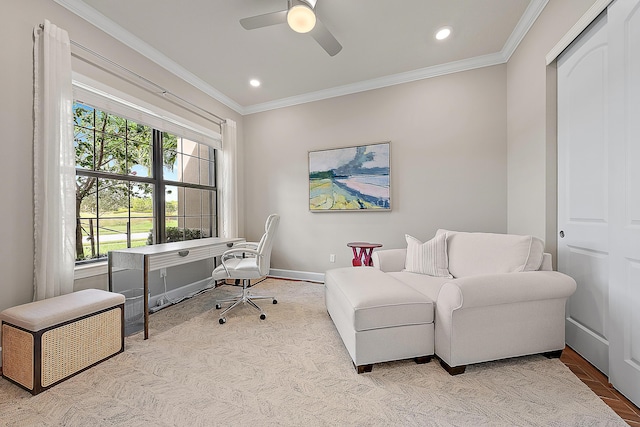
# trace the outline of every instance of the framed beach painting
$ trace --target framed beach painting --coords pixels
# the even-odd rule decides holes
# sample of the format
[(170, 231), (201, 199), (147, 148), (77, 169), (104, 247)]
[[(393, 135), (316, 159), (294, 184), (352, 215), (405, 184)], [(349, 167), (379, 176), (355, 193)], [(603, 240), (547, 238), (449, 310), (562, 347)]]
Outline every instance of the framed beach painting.
[(316, 212), (357, 211), (391, 211), (390, 188), (390, 142), (383, 142), (374, 144), (314, 151), (309, 151), (309, 211)]

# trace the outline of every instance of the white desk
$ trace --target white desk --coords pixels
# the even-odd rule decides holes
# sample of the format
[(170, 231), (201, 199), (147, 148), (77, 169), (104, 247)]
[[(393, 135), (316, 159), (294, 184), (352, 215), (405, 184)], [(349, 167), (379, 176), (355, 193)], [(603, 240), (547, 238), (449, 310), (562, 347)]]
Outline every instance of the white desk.
[(207, 238), (201, 239), (145, 246), (112, 251), (108, 252), (108, 267), (109, 287), (112, 291), (112, 269), (124, 269), (143, 270), (144, 329), (144, 339), (148, 338), (149, 309), (148, 304), (148, 280), (149, 272), (165, 268), (211, 258), (221, 255), (235, 244), (246, 241), (242, 238)]

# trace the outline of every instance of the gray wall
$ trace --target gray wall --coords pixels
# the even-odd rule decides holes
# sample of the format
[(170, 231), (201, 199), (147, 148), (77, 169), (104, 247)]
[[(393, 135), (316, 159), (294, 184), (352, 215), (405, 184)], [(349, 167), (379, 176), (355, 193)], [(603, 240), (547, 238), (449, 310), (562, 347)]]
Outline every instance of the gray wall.
[[(438, 228), (503, 232), (507, 230), (506, 71), (505, 64), (380, 89), (246, 116), (244, 122), (245, 148), (245, 228), (249, 238), (259, 237), (267, 214), (275, 211), (281, 215), (279, 233), (273, 250), (272, 267), (291, 270), (322, 272), (331, 267), (351, 265), (352, 252), (346, 245), (349, 241), (370, 241), (382, 243), (386, 248), (405, 247), (404, 233), (426, 240), (432, 237)], [(372, 143), (391, 140), (391, 170), (392, 212), (347, 212), (311, 213), (308, 209), (308, 151)], [(336, 264), (329, 263), (329, 254), (336, 254)]]
[[(282, 214), (281, 229), (274, 249), (273, 268), (319, 272), (331, 267), (350, 264), (351, 254), (345, 243), (354, 240), (378, 241), (388, 247), (403, 247), (405, 232), (427, 240), (439, 227), (530, 234), (545, 238), (548, 246), (555, 247), (555, 163), (553, 73), (544, 64), (544, 56), (592, 4), (594, 0), (551, 0), (507, 65), (475, 70), (243, 117), (225, 107), (49, 0), (4, 1), (3, 5), (4, 24), (0, 28), (0, 38), (11, 41), (3, 44), (0, 72), (0, 125), (4, 133), (0, 143), (7, 158), (0, 169), (0, 199), (6, 201), (0, 246), (0, 309), (31, 301), (33, 260), (32, 153), (32, 31), (46, 18), (68, 30), (72, 39), (118, 62), (223, 117), (238, 121), (239, 141), (240, 234), (251, 240), (260, 237), (265, 217), (273, 211)], [(393, 210), (389, 213), (313, 213), (308, 212), (307, 151), (376, 142), (391, 140)], [(154, 103), (179, 115), (184, 111), (74, 59), (74, 69)], [(104, 276), (78, 281), (76, 288), (105, 285)], [(328, 262), (330, 252), (338, 255), (335, 265)]]
[[(32, 116), (33, 88), (33, 28), (47, 19), (68, 31), (71, 39), (144, 76), (168, 89), (172, 92), (220, 116), (230, 118), (238, 122), (239, 136), (239, 149), (242, 154), (242, 116), (236, 113), (143, 57), (50, 0), (26, 0), (22, 1), (6, 1), (2, 3), (3, 24), (0, 28), (0, 38), (6, 41), (2, 44), (0, 74), (0, 127), (2, 134), (0, 149), (5, 156), (0, 169), (0, 200), (4, 202), (2, 232), (0, 243), (0, 310), (31, 301), (33, 292), (33, 192), (32, 148), (33, 128)], [(167, 110), (203, 125), (208, 124), (198, 117), (159, 97), (100, 70), (75, 57), (72, 64), (73, 69)], [(102, 275), (78, 281), (76, 289), (88, 287), (106, 288), (106, 277)], [(241, 193), (243, 184), (240, 174), (239, 186)], [(240, 203), (241, 216), (243, 207)]]
[(556, 231), (557, 227), (556, 116), (556, 75), (554, 65), (546, 67), (545, 56), (595, 2), (594, 0), (551, 0), (547, 5), (507, 63), (507, 129), (508, 151), (508, 232), (519, 234), (532, 234), (545, 239), (547, 251), (555, 255), (557, 242)]

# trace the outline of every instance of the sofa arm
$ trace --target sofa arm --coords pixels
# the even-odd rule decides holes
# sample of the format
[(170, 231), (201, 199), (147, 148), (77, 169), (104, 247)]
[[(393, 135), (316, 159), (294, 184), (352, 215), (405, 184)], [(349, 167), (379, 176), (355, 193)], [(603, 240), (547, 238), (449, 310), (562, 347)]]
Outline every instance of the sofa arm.
[(373, 266), (378, 269), (384, 272), (396, 272), (401, 271), (405, 268), (406, 249), (388, 249), (386, 250), (378, 250), (373, 252), (372, 256)]
[(526, 272), (507, 273), (459, 278), (444, 284), (440, 291), (436, 306), (440, 309), (453, 310), (540, 300), (567, 298), (575, 292), (577, 286), (575, 280), (569, 276), (559, 272), (551, 271), (532, 271)]

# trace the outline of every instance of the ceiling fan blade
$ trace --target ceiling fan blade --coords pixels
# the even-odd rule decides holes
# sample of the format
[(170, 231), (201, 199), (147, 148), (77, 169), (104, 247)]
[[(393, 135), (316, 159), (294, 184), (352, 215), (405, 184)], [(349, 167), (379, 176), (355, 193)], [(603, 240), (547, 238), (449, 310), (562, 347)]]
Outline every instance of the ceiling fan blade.
[(242, 19), (239, 21), (243, 28), (250, 30), (274, 25), (286, 23), (287, 21), (287, 9), (282, 11), (274, 12)]
[(317, 20), (315, 26), (309, 33), (320, 45), (330, 56), (334, 56), (342, 50), (342, 46), (332, 34), (322, 23), (320, 20)]

